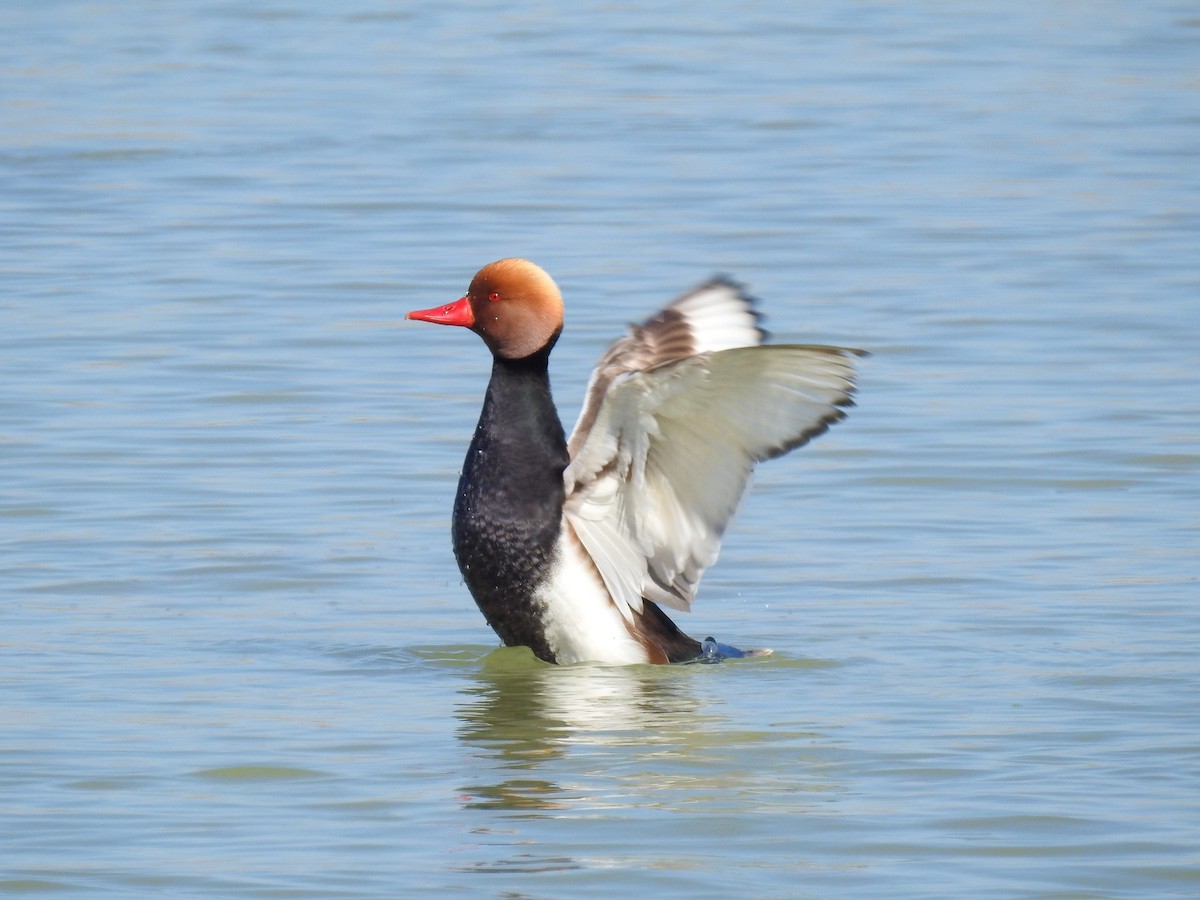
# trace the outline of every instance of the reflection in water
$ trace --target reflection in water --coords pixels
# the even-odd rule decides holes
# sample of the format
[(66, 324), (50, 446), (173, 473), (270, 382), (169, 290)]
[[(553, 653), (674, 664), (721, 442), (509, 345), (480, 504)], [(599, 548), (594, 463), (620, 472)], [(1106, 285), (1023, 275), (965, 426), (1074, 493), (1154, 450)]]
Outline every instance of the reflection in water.
[(464, 690), (458, 709), (460, 739), (484, 750), (501, 766), (489, 766), (485, 771), (501, 776), (497, 782), (466, 786), (467, 807), (518, 810), (560, 810), (578, 797), (572, 790), (532, 775), (549, 761), (563, 757), (571, 747), (657, 746), (683, 741), (714, 724), (711, 712), (702, 722), (690, 686), (689, 672), (679, 667), (557, 667), (540, 664), (524, 649), (500, 650), (490, 656), (474, 682)]
[(827, 815), (829, 797), (840, 788), (832, 777), (840, 751), (830, 739), (796, 718), (780, 717), (762, 726), (730, 704), (742, 689), (784, 693), (795, 686), (797, 677), (820, 663), (776, 658), (730, 662), (711, 666), (555, 667), (538, 663), (526, 649), (504, 649), (488, 656), (459, 693), (457, 735), (472, 760), (474, 773), (460, 791), (463, 809), (484, 812), (472, 824), (468, 861), (453, 865), (454, 870), (485, 873), (597, 871), (637, 866), (647, 871), (694, 872), (702, 882), (712, 860), (692, 852), (689, 835), (738, 831), (777, 840), (801, 814)]

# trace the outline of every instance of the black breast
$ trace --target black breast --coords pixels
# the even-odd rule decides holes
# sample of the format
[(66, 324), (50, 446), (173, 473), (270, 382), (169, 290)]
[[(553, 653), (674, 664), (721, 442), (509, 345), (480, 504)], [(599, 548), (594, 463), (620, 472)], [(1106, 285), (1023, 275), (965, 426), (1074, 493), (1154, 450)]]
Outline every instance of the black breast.
[(535, 589), (549, 576), (560, 528), (564, 495), (562, 473), (568, 461), (564, 432), (551, 398), (547, 368), (548, 349), (518, 362), (496, 359), (480, 418), (463, 467), (453, 514), (452, 535), (455, 555), (467, 586), (487, 620), (506, 645), (528, 645), (542, 660), (555, 661), (543, 635), (542, 612), (534, 598)]

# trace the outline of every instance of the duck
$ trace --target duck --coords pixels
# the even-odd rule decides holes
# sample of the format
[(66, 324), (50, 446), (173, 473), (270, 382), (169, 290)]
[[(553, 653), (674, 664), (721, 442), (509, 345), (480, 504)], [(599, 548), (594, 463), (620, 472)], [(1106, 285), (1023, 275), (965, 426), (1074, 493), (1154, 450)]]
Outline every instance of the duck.
[(721, 540), (757, 465), (808, 443), (845, 417), (856, 389), (856, 348), (768, 343), (755, 302), (733, 279), (718, 275), (681, 295), (606, 348), (589, 379), (581, 412), (568, 437), (550, 392), (549, 357), (564, 328), (564, 307), (561, 289), (544, 269), (524, 258), (505, 258), (487, 264), (474, 275), (463, 297), (446, 305), (408, 312), (406, 319), (473, 330), (492, 354), (491, 375), (457, 486), (451, 519), (451, 545), (464, 582), (487, 622), (505, 646), (524, 646), (545, 663), (625, 665), (681, 663), (748, 652), (685, 634), (663, 610), (690, 611), (703, 573), (717, 560)]

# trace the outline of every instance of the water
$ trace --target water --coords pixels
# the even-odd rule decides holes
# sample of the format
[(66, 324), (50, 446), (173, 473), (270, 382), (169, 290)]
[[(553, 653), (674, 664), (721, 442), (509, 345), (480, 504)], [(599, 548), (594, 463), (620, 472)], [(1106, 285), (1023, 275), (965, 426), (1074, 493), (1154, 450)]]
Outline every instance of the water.
[[(613, 895), (1190, 897), (1200, 893), (1200, 615), (1196, 612), (1200, 380), (1199, 19), (1190, 4), (659, 4), (653, 11), (610, 5), (277, 3), (54, 3), (6, 5), (0, 97), (0, 597), (0, 892), (83, 896), (388, 897), (434, 891), (493, 896)], [(664, 669), (549, 669), (495, 643), (462, 587), (448, 548), (448, 518), (457, 472), (481, 399), (489, 361), (472, 336), (401, 321), (404, 311), (456, 298), (477, 266), (501, 255), (528, 255), (556, 275), (568, 298), (568, 327), (552, 369), (565, 419), (573, 420), (592, 361), (622, 327), (716, 270), (748, 281), (777, 338), (867, 347), (860, 404), (848, 421), (796, 455), (764, 467), (686, 626), (693, 634), (777, 651), (771, 658)]]

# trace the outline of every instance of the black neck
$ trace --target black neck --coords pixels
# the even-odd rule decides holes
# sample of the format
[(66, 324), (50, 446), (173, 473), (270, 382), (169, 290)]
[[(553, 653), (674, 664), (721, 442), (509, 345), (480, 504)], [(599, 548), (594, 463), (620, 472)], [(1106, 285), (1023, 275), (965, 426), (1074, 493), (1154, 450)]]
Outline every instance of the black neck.
[(507, 645), (530, 645), (543, 660), (551, 657), (545, 644), (535, 592), (548, 575), (560, 529), (564, 494), (562, 474), (568, 460), (565, 435), (550, 393), (547, 349), (519, 361), (496, 358), (479, 421), (465, 461), (455, 504), (452, 532), (455, 554), (467, 585), (484, 615)]
[[(568, 462), (564, 431), (551, 395), (548, 368), (549, 347), (522, 360), (495, 359), (480, 418), (464, 468), (464, 477), (470, 470), (475, 477), (498, 480), (501, 484), (530, 495), (529, 500), (543, 500), (549, 496), (557, 499), (561, 508), (563, 470)], [(507, 499), (520, 505), (521, 495)]]

